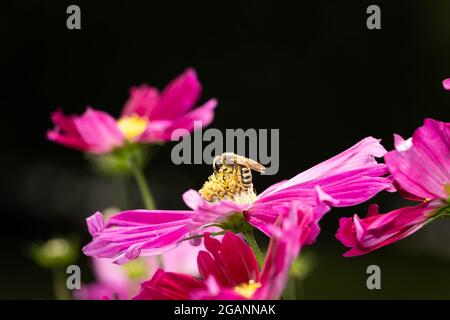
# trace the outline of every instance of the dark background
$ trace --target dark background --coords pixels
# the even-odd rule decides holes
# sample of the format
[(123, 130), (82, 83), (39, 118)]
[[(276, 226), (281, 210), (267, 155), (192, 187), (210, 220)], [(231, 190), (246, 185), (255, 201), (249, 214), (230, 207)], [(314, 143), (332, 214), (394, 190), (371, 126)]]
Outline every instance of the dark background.
[[(217, 128), (280, 128), (280, 170), (276, 176), (255, 176), (255, 185), (259, 191), (279, 180), (288, 178), (341, 151), (368, 135), (382, 138), (385, 146), (391, 150), (393, 132), (409, 137), (426, 116), (449, 122), (450, 93), (443, 90), (441, 81), (450, 75), (450, 1), (249, 1), (198, 1), (73, 1), (18, 1), (3, 4), (0, 16), (1, 124), (1, 169), (0, 298), (52, 298), (51, 277), (48, 271), (40, 269), (26, 256), (29, 243), (58, 235), (76, 234), (84, 245), (88, 240), (83, 218), (111, 204), (123, 207), (123, 193), (133, 185), (95, 176), (81, 153), (47, 142), (44, 134), (52, 125), (49, 119), (50, 112), (61, 106), (66, 113), (82, 113), (88, 104), (118, 116), (131, 86), (146, 83), (160, 88), (188, 66), (195, 67), (204, 87), (202, 101), (215, 96), (219, 101), (215, 119), (211, 126)], [(333, 210), (322, 223), (323, 231), (317, 244), (311, 248), (319, 264), (302, 285), (302, 298), (450, 298), (450, 224), (440, 220), (407, 240), (362, 257), (354, 258), (340, 257), (345, 250), (334, 237), (339, 217), (357, 212), (363, 216), (367, 209), (367, 203), (354, 208)], [(190, 188), (198, 189), (212, 169), (206, 165), (174, 166), (170, 160), (171, 143), (160, 148), (146, 172), (159, 208), (182, 209), (181, 193)], [(376, 263), (382, 268), (382, 291), (369, 291), (366, 287), (366, 267)], [(371, 4), (379, 4), (382, 14), (382, 30), (366, 29), (366, 7)], [(82, 30), (66, 29), (66, 9), (71, 3), (81, 6)], [(406, 204), (396, 195), (383, 194), (374, 199), (384, 212)], [(79, 264), (86, 265), (87, 258), (81, 256)], [(139, 207), (139, 200), (134, 198), (133, 207)]]

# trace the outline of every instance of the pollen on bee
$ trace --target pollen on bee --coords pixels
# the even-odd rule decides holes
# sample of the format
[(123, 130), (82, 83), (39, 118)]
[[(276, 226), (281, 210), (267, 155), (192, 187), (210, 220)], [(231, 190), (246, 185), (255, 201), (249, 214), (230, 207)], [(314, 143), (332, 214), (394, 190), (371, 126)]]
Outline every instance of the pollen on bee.
[(238, 166), (223, 166), (220, 170), (213, 173), (203, 185), (199, 192), (204, 199), (210, 202), (214, 202), (226, 199), (241, 203), (250, 203), (254, 201), (256, 197), (253, 189), (246, 190), (243, 186), (241, 168)]

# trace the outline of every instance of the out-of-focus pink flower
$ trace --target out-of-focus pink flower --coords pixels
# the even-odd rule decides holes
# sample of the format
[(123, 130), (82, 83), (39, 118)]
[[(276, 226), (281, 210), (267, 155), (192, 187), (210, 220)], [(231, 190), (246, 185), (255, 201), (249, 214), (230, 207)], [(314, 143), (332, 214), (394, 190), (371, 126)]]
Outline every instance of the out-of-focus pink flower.
[(185, 273), (194, 276), (199, 276), (196, 259), (199, 252), (205, 249), (203, 242), (200, 238), (198, 244), (193, 246), (190, 242), (184, 242), (178, 247), (159, 256), (145, 257), (132, 261), (124, 265), (118, 265), (113, 263), (110, 259), (92, 258), (92, 266), (96, 278), (96, 282), (91, 284), (83, 284), (81, 289), (74, 291), (74, 295), (77, 299), (84, 300), (94, 300), (117, 299), (122, 300), (129, 299), (138, 293), (140, 282), (146, 278), (152, 277), (159, 267), (160, 262), (166, 271), (171, 272)]
[(382, 177), (388, 173), (386, 165), (377, 163), (374, 157), (382, 157), (386, 152), (377, 139), (369, 137), (338, 155), (290, 179), (271, 186), (254, 199), (248, 202), (233, 201), (226, 199), (215, 202), (207, 202), (197, 191), (189, 190), (183, 195), (184, 203), (193, 210), (184, 211), (138, 210), (124, 211), (112, 217), (105, 227), (102, 216), (99, 212), (87, 219), (88, 227), (94, 240), (83, 248), (84, 253), (89, 256), (114, 258), (117, 263), (123, 263), (140, 255), (152, 255), (161, 253), (176, 246), (188, 237), (206, 232), (205, 226), (213, 224), (229, 225), (230, 221), (253, 225), (267, 235), (272, 237), (272, 228), (281, 208), (294, 202), (299, 202), (303, 212), (312, 208), (315, 216), (314, 228), (309, 235), (308, 243), (313, 243), (319, 232), (318, 222), (331, 206), (338, 207), (351, 206), (364, 202), (383, 190), (392, 188), (390, 177)]
[[(276, 224), (272, 226), (272, 237), (265, 262), (261, 272), (254, 254), (250, 247), (238, 236), (228, 230), (221, 241), (211, 238), (209, 234), (205, 234), (205, 244), (207, 251), (201, 251), (197, 259), (201, 280), (188, 275), (173, 273), (159, 270), (152, 279), (142, 284), (140, 293), (134, 299), (209, 299), (227, 300), (256, 299), (279, 299), (285, 287), (290, 266), (298, 254), (302, 245), (309, 236), (310, 224), (314, 219), (311, 211), (300, 214), (297, 213), (298, 208), (293, 204), (289, 214), (284, 214)], [(302, 220), (297, 220), (300, 215)]]
[(426, 119), (423, 126), (417, 129), (412, 138), (405, 140), (398, 135), (394, 136), (396, 149), (385, 155), (385, 160), (399, 190), (404, 197), (410, 200), (422, 201), (422, 203), (414, 207), (407, 207), (395, 210), (385, 214), (378, 214), (378, 206), (372, 206), (366, 218), (361, 219), (356, 215), (352, 218), (341, 218), (340, 227), (336, 236), (344, 245), (351, 248), (344, 256), (354, 256), (363, 254), (397, 241), (417, 231), (433, 219), (444, 214), (450, 214), (450, 123), (439, 122), (431, 119)]
[(444, 80), (443, 79), (442, 83), (445, 90), (450, 90), (450, 78), (448, 78)]
[(97, 282), (90, 284), (83, 284), (81, 289), (73, 291), (75, 298), (81, 300), (106, 300), (115, 299), (124, 300), (130, 298), (130, 293), (135, 285), (131, 281), (128, 276), (124, 267), (112, 263), (107, 259), (102, 259), (94, 258), (92, 261), (92, 266)]
[(145, 85), (131, 88), (129, 98), (125, 104), (121, 117), (117, 120), (107, 113), (89, 108), (80, 116), (73, 115), (65, 116), (61, 110), (54, 111), (51, 118), (56, 127), (47, 132), (48, 139), (71, 148), (96, 154), (108, 153), (114, 149), (122, 146), (127, 142), (146, 143), (170, 141), (172, 133), (177, 129), (185, 129), (191, 133), (194, 128), (194, 122), (201, 122), (203, 127), (209, 125), (213, 119), (217, 100), (211, 99), (197, 109), (193, 109), (199, 98), (202, 89), (194, 69), (187, 69), (184, 73), (173, 80), (161, 93), (155, 88)]

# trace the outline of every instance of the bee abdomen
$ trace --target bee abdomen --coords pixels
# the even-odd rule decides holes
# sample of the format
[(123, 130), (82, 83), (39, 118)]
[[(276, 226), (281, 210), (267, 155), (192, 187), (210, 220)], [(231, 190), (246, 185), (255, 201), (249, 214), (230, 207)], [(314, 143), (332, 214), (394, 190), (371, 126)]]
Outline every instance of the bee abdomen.
[(252, 187), (252, 178), (251, 169), (247, 167), (243, 167), (241, 168), (242, 178), (242, 183), (245, 189)]

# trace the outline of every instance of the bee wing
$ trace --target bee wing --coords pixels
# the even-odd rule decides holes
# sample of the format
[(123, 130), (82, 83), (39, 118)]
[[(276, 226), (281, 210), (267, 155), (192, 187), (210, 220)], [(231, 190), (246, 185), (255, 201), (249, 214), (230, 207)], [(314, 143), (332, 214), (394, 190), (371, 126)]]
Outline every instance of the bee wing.
[(224, 163), (229, 164), (235, 164), (248, 167), (258, 172), (263, 173), (265, 172), (265, 167), (261, 164), (256, 161), (230, 152), (227, 152), (222, 154), (223, 160), (224, 158)]
[(236, 160), (238, 165), (246, 166), (258, 172), (263, 173), (265, 172), (265, 167), (257, 161), (240, 156), (238, 156)]

